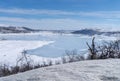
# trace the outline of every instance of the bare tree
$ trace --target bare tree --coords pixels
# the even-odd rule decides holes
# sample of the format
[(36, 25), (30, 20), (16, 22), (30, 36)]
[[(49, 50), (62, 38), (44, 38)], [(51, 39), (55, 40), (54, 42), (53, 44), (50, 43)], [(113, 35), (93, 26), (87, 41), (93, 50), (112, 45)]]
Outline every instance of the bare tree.
[[(17, 61), (16, 66), (17, 71), (19, 69), (20, 72), (24, 72), (24, 71), (33, 69), (32, 60), (30, 57), (30, 56), (25, 55), (27, 54), (27, 51), (25, 50), (23, 50), (22, 55)], [(18, 69), (19, 63), (21, 67), (19, 67)]]
[(87, 43), (89, 42), (86, 43), (89, 49), (90, 55), (89, 54), (89, 59), (97, 59), (97, 52), (95, 44), (95, 37), (93, 37), (91, 46)]

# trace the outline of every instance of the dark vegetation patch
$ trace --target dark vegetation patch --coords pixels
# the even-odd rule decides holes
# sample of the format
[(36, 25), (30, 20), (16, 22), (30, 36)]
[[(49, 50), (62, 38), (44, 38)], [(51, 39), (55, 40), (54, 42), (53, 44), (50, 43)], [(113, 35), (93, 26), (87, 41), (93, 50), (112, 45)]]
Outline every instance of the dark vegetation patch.
[(120, 79), (114, 76), (103, 76), (105, 75), (101, 76), (101, 80), (106, 81), (120, 81)]

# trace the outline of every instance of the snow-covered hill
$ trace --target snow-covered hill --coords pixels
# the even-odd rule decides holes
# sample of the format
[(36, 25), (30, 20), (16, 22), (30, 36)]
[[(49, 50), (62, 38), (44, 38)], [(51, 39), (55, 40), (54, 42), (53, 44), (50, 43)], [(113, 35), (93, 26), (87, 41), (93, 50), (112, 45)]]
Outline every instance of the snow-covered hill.
[(17, 33), (15, 34), (22, 33), (45, 33), (60, 34), (75, 34), (86, 35), (90, 36), (97, 35), (102, 35), (109, 36), (116, 35), (120, 35), (120, 31), (119, 30), (113, 31), (114, 30), (109, 31), (111, 30), (106, 31), (102, 29), (96, 29), (90, 28), (92, 29), (87, 29), (73, 30), (49, 30), (45, 29), (47, 30), (36, 29), (32, 29), (28, 27), (22, 27), (8, 26), (9, 27), (5, 26), (0, 26), (0, 33), (4, 34)]
[(80, 29), (82, 30), (77, 30), (72, 32), (72, 34), (79, 34), (91, 36), (96, 35), (102, 35), (109, 36), (116, 35), (120, 35), (120, 31), (106, 31), (95, 29)]
[(120, 81), (120, 59), (109, 59), (107, 60), (91, 60), (78, 62), (74, 63), (59, 65), (52, 66), (38, 69), (22, 73), (16, 74), (17, 75), (13, 75), (6, 77), (4, 77), (0, 78), (0, 81)]
[(25, 27), (15, 27), (11, 26), (7, 27), (3, 26), (0, 26), (0, 33), (29, 33), (37, 31), (37, 30), (32, 29)]

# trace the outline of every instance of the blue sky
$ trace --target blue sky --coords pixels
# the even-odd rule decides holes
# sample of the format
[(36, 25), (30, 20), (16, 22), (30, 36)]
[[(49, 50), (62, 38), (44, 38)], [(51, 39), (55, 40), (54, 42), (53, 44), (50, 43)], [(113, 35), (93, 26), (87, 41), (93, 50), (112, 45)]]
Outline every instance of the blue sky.
[(119, 4), (120, 6), (120, 0), (1, 0), (0, 3), (0, 25), (11, 26), (25, 26), (33, 28), (42, 29), (67, 29), (72, 30), (76, 29), (87, 28), (112, 29), (120, 29), (120, 9)]

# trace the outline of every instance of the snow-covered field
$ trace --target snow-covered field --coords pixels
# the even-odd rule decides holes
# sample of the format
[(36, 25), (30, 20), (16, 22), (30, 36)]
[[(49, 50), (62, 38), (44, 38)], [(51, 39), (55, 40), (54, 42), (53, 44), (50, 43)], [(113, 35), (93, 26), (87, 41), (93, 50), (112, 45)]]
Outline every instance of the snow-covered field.
[(17, 75), (13, 75), (6, 77), (4, 77), (0, 78), (0, 81), (120, 81), (120, 59), (108, 59), (106, 60), (94, 60), (90, 61), (92, 60), (78, 62), (74, 63), (59, 65), (52, 66), (38, 69), (22, 73), (16, 74)]
[[(11, 64), (15, 64), (17, 59), (19, 58), (24, 50), (28, 50), (35, 49), (39, 47), (43, 47), (42, 46), (50, 44), (54, 42), (55, 41), (24, 41), (16, 40), (18, 41), (14, 40), (3, 40), (5, 41), (0, 41), (0, 62), (3, 63), (7, 63), (11, 65)], [(34, 61), (38, 61), (44, 59), (42, 57), (31, 55), (31, 56)]]
[[(38, 33), (16, 34), (0, 34), (0, 63), (7, 63), (11, 65), (14, 65), (16, 61), (19, 57), (23, 51), (23, 50), (27, 50), (28, 55), (36, 62), (46, 61), (51, 59), (54, 60), (55, 60), (64, 55), (65, 55), (65, 50), (70, 50), (70, 51), (75, 49), (81, 54), (86, 54), (87, 52), (88, 46), (87, 48), (86, 42), (91, 43), (92, 37), (88, 36), (76, 35), (69, 34), (65, 34), (61, 35), (62, 34), (57, 34), (42, 32), (43, 33)], [(117, 39), (115, 37), (99, 36), (95, 36), (97, 42), (100, 42), (104, 40), (113, 40)]]

